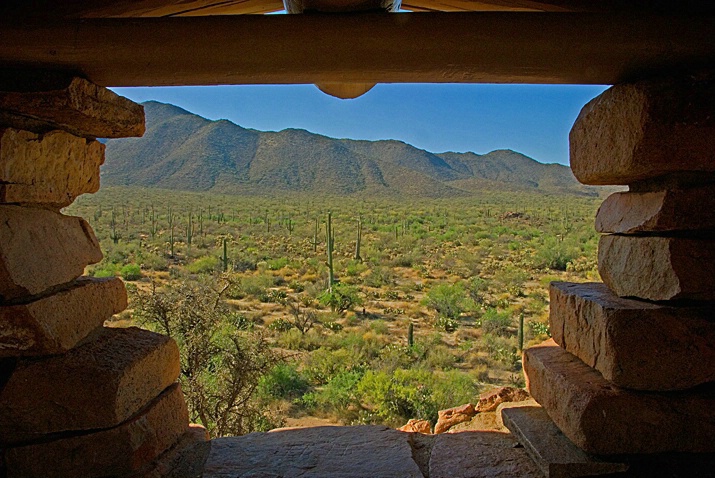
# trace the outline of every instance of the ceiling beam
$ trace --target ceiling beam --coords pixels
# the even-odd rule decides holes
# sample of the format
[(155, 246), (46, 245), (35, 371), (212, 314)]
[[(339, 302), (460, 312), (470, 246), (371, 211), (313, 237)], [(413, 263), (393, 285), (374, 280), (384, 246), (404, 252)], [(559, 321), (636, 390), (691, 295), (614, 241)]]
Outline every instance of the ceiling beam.
[(558, 83), (610, 84), (667, 70), (715, 66), (715, 42), (704, 39), (715, 38), (715, 16), (706, 14), (685, 16), (563, 13), (422, 13), (191, 17), (123, 19), (90, 19), (53, 23), (44, 22), (0, 25), (0, 67), (57, 69), (75, 72), (103, 86), (211, 85), (224, 84), (448, 82), (463, 83)]

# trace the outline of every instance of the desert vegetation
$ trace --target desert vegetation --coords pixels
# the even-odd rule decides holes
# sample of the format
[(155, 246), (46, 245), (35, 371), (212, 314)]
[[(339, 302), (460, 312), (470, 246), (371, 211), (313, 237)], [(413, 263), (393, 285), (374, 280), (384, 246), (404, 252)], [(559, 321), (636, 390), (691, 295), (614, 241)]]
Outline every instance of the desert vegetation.
[(64, 212), (87, 218), (106, 252), (103, 261), (87, 269), (93, 276), (122, 276), (130, 292), (130, 308), (111, 322), (113, 326), (139, 325), (175, 337), (182, 351), (181, 381), (194, 421), (204, 424), (214, 436), (268, 429), (312, 416), (343, 424), (372, 423), (400, 425), (410, 418), (437, 419), (437, 410), (470, 402), (489, 384), (523, 385), (520, 364), (520, 348), (548, 337), (548, 283), (552, 280), (595, 280), (597, 236), (592, 225), (599, 198), (535, 193), (487, 192), (465, 199), (419, 199), (415, 200), (335, 198), (302, 195), (267, 198), (229, 196), (109, 186), (93, 196), (83, 196)]

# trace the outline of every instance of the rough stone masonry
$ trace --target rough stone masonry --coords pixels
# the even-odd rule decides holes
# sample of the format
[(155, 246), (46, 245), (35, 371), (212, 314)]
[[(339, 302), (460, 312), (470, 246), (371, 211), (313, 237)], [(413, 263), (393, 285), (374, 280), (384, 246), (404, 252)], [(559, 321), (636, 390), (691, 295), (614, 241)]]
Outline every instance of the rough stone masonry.
[(550, 325), (554, 339), (525, 351), (523, 362), (529, 391), (567, 438), (584, 450), (598, 455), (682, 452), (706, 454), (715, 452), (715, 243), (712, 205), (715, 188), (715, 82), (712, 75), (647, 80), (614, 86), (584, 106), (570, 134), (571, 166), (578, 180), (589, 185), (628, 185), (631, 191), (615, 193), (604, 202), (596, 217), (596, 229), (603, 234), (599, 244), (598, 266), (604, 284), (552, 283), (551, 290)]
[(140, 329), (112, 329), (102, 326), (106, 319), (127, 307), (127, 296), (122, 280), (81, 277), (86, 266), (102, 259), (100, 247), (89, 224), (81, 218), (63, 215), (58, 211), (82, 194), (99, 190), (99, 169), (104, 160), (104, 145), (94, 138), (134, 136), (144, 134), (143, 107), (83, 79), (52, 74), (13, 80), (4, 76), (0, 81), (0, 358), (4, 358), (0, 381), (0, 462), (7, 477), (73, 477), (126, 476), (164, 469), (160, 460), (176, 460), (175, 445), (186, 446), (207, 438), (189, 427), (187, 409), (178, 383), (179, 351), (173, 339)]

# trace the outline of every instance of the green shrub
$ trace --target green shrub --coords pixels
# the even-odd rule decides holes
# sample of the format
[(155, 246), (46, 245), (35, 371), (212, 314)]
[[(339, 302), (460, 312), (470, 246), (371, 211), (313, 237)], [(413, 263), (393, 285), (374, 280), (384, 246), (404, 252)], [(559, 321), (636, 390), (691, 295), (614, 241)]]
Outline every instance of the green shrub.
[(277, 399), (291, 399), (299, 397), (307, 391), (308, 387), (308, 382), (298, 371), (294, 364), (280, 363), (272, 368), (268, 373), (261, 377), (258, 383), (258, 393), (263, 397)]
[(352, 309), (353, 307), (362, 303), (357, 287), (344, 284), (335, 284), (332, 289), (332, 292), (326, 290), (319, 298), (321, 305), (330, 307), (335, 312), (343, 312)]
[(219, 269), (219, 261), (218, 257), (212, 256), (205, 256), (200, 258), (199, 258), (194, 261), (185, 268), (192, 274), (210, 274)]
[(139, 280), (142, 276), (142, 274), (140, 266), (136, 264), (127, 264), (120, 269), (120, 274), (124, 280), (129, 281), (134, 281)]
[(482, 329), (485, 333), (503, 336), (513, 335), (512, 326), (513, 328), (513, 319), (510, 312), (506, 311), (500, 312), (497, 309), (491, 308), (485, 311), (481, 318), (481, 325)]
[(424, 304), (433, 309), (441, 316), (451, 319), (457, 319), (464, 310), (465, 304), (465, 292), (462, 283), (457, 283), (452, 285), (443, 283), (432, 287), (428, 292), (424, 300)]

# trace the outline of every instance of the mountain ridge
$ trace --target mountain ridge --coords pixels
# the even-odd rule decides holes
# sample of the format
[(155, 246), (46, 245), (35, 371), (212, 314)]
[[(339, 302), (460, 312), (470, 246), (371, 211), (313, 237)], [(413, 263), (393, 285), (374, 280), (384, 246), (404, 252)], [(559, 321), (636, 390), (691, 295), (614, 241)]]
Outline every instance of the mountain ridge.
[(594, 196), (597, 190), (579, 184), (567, 166), (541, 163), (518, 152), (502, 149), (485, 154), (448, 152), (433, 153), (397, 140), (376, 141), (333, 138), (294, 128), (274, 132), (248, 129), (227, 120), (209, 120), (172, 104), (150, 101), (144, 103), (148, 127), (143, 138), (107, 139), (106, 161), (102, 173), (103, 185), (132, 185), (193, 191), (207, 191), (232, 194), (274, 194), (298, 192), (347, 196), (354, 195), (437, 197), (470, 196), (484, 190), (536, 191)]

